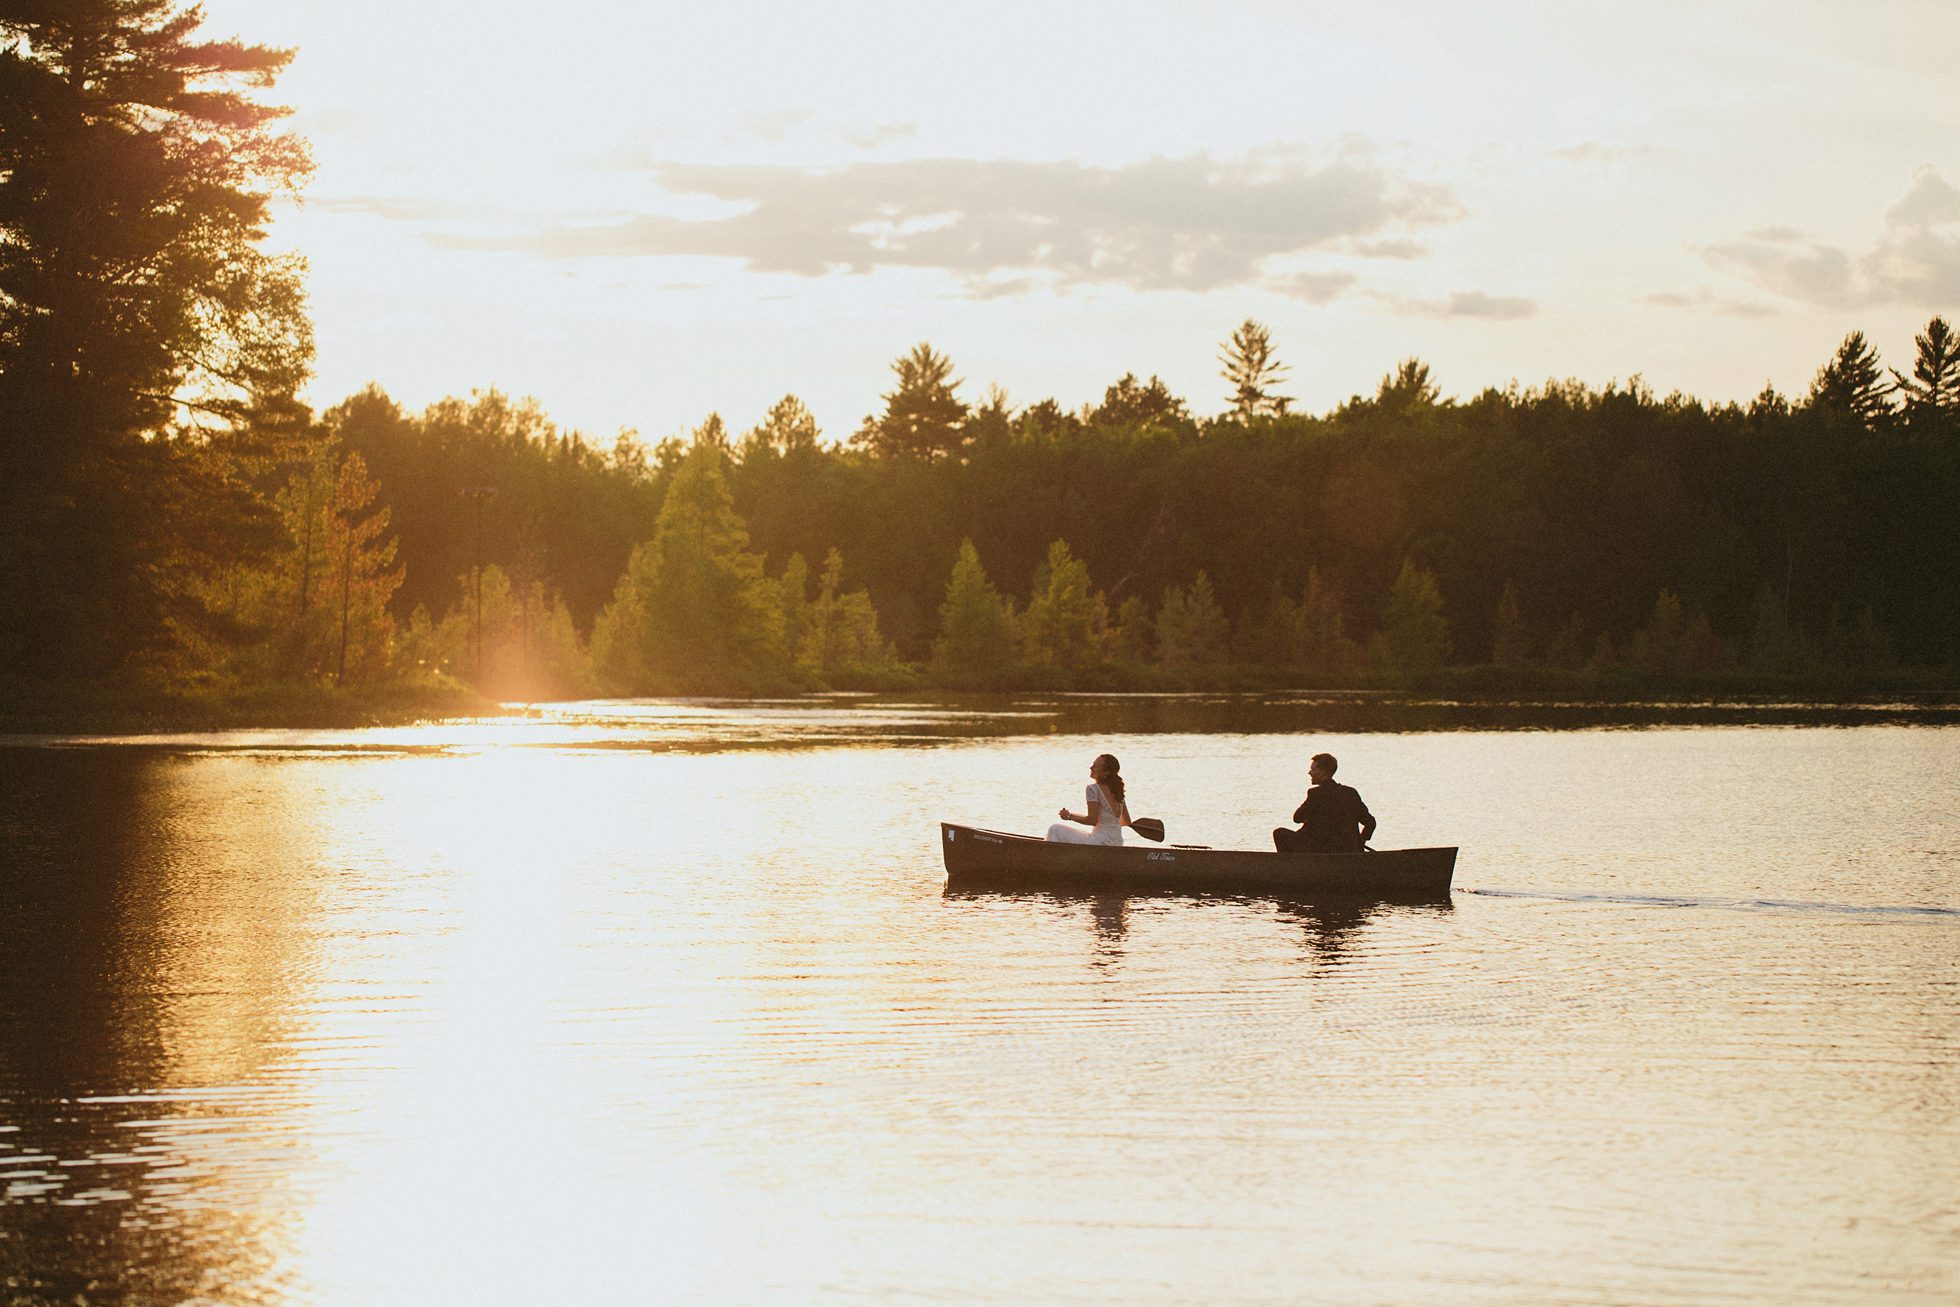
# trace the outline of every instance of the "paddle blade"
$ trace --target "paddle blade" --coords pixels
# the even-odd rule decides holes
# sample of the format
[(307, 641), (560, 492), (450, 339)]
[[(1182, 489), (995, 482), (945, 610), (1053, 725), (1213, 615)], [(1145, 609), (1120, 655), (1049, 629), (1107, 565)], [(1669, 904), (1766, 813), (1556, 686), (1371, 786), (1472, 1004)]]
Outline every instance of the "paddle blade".
[(1164, 823), (1158, 819), (1145, 817), (1133, 819), (1130, 828), (1137, 834), (1153, 842), (1162, 842), (1165, 837)]

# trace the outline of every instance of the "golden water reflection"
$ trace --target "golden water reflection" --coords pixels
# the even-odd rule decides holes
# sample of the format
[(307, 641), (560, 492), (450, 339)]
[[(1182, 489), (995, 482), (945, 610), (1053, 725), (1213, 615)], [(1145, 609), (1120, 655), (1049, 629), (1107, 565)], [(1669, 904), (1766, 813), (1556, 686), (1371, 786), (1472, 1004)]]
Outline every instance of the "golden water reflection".
[(1463, 895), (1442, 906), (945, 892), (935, 856), (939, 817), (1038, 830), (1099, 746), (1116, 747), (1135, 792), (1192, 842), (1239, 843), (1291, 806), (1304, 740), (1269, 734), (963, 736), (900, 750), (786, 732), (782, 748), (666, 749), (668, 722), (642, 748), (493, 744), (468, 723), (409, 748), (393, 733), (287, 746), (249, 735), (146, 748), (0, 748), (0, 1269), (14, 1298), (55, 1303), (110, 1283), (128, 1300), (349, 1304), (607, 1299), (697, 1303), (942, 1297), (968, 1301), (1860, 1301), (1881, 1276), (1890, 1302), (1949, 1299), (1960, 1238), (1940, 1202), (1960, 1184), (1960, 816), (1938, 800), (1960, 754), (1960, 730), (1893, 728), (1329, 736), (1397, 843), (1461, 842)]

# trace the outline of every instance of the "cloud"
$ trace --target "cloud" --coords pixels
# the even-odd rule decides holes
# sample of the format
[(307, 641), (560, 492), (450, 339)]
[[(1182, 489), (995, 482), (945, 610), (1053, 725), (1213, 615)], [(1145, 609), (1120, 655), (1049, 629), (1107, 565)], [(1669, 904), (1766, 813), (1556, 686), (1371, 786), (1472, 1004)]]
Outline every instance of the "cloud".
[[(935, 269), (957, 276), (976, 294), (1022, 282), (1060, 288), (1097, 284), (1200, 291), (1231, 285), (1267, 284), (1266, 260), (1373, 240), (1402, 241), (1408, 232), (1456, 220), (1463, 210), (1448, 189), (1400, 176), (1356, 153), (1318, 164), (1291, 152), (1271, 151), (1236, 159), (1154, 158), (1119, 167), (1043, 161), (928, 159), (807, 168), (753, 164), (657, 164), (651, 169), (669, 195), (720, 200), (732, 213), (694, 220), (649, 213), (551, 221), (497, 236), (437, 229), (427, 239), (446, 246), (514, 250), (561, 258), (703, 255), (740, 259), (750, 270), (812, 276), (887, 268)], [(1326, 282), (1289, 283), (1322, 293)]]
[(1360, 257), (1381, 259), (1414, 260), (1426, 257), (1429, 251), (1427, 247), (1415, 241), (1404, 239), (1386, 239), (1382, 240), (1366, 240), (1350, 243), (1348, 251)]
[(1348, 291), (1359, 280), (1354, 274), (1342, 272), (1312, 273), (1301, 272), (1271, 279), (1267, 283), (1269, 288), (1283, 295), (1312, 304), (1322, 304), (1330, 302)]
[(809, 121), (812, 116), (808, 111), (796, 110), (780, 110), (749, 117), (740, 124), (741, 130), (750, 136), (770, 144), (780, 144), (792, 130)]
[(350, 213), (380, 218), (388, 221), (425, 223), (461, 221), (486, 216), (479, 211), (448, 202), (409, 197), (377, 195), (351, 195), (335, 197), (305, 196), (301, 202), (304, 207), (332, 213)]
[(1466, 317), (1499, 320), (1516, 320), (1534, 316), (1539, 305), (1527, 297), (1493, 295), (1483, 291), (1461, 291), (1440, 299), (1393, 299), (1387, 302), (1402, 312), (1429, 317)]
[(1860, 254), (1812, 240), (1789, 226), (1756, 229), (1737, 240), (1700, 247), (1708, 265), (1782, 297), (1839, 309), (1896, 303), (1944, 307), (1960, 297), (1960, 192), (1933, 169), (1921, 169), (1906, 192), (1885, 214), (1883, 230), (1869, 248)]
[(842, 130), (839, 134), (847, 143), (864, 150), (873, 150), (914, 137), (920, 128), (916, 122), (905, 121), (872, 126), (854, 130)]
[(1728, 316), (1751, 319), (1775, 316), (1775, 308), (1757, 302), (1732, 299), (1718, 296), (1704, 287), (1691, 292), (1659, 292), (1642, 297), (1641, 302), (1659, 307), (1689, 310), (1705, 310)]
[(1610, 146), (1599, 142), (1587, 141), (1552, 151), (1552, 158), (1573, 163), (1612, 163), (1650, 156), (1656, 152), (1650, 145), (1620, 146)]

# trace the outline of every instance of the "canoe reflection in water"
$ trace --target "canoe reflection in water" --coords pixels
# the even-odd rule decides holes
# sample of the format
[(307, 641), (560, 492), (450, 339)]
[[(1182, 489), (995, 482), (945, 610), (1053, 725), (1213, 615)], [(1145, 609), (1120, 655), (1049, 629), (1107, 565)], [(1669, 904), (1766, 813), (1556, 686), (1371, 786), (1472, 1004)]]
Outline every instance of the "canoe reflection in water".
[(1337, 895), (1310, 900), (1279, 894), (1197, 892), (1162, 889), (1091, 892), (1004, 886), (948, 886), (941, 894), (945, 901), (973, 903), (1004, 900), (1039, 904), (1051, 908), (1086, 908), (1096, 944), (1095, 966), (1102, 967), (1121, 961), (1125, 955), (1132, 907), (1154, 903), (1178, 903), (1201, 909), (1214, 907), (1275, 909), (1278, 920), (1299, 926), (1307, 955), (1320, 965), (1339, 962), (1363, 927), (1379, 915), (1390, 912), (1446, 915), (1456, 911), (1450, 898), (1368, 897)]

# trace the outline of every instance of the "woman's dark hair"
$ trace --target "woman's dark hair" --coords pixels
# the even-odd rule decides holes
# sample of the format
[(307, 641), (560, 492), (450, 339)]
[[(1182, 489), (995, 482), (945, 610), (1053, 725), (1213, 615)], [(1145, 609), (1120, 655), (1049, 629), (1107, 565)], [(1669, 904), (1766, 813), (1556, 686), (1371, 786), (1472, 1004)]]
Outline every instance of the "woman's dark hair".
[(1098, 756), (1095, 761), (1103, 766), (1104, 774), (1101, 782), (1118, 805), (1124, 804), (1125, 798), (1125, 785), (1119, 771), (1120, 764), (1114, 755), (1106, 753)]

